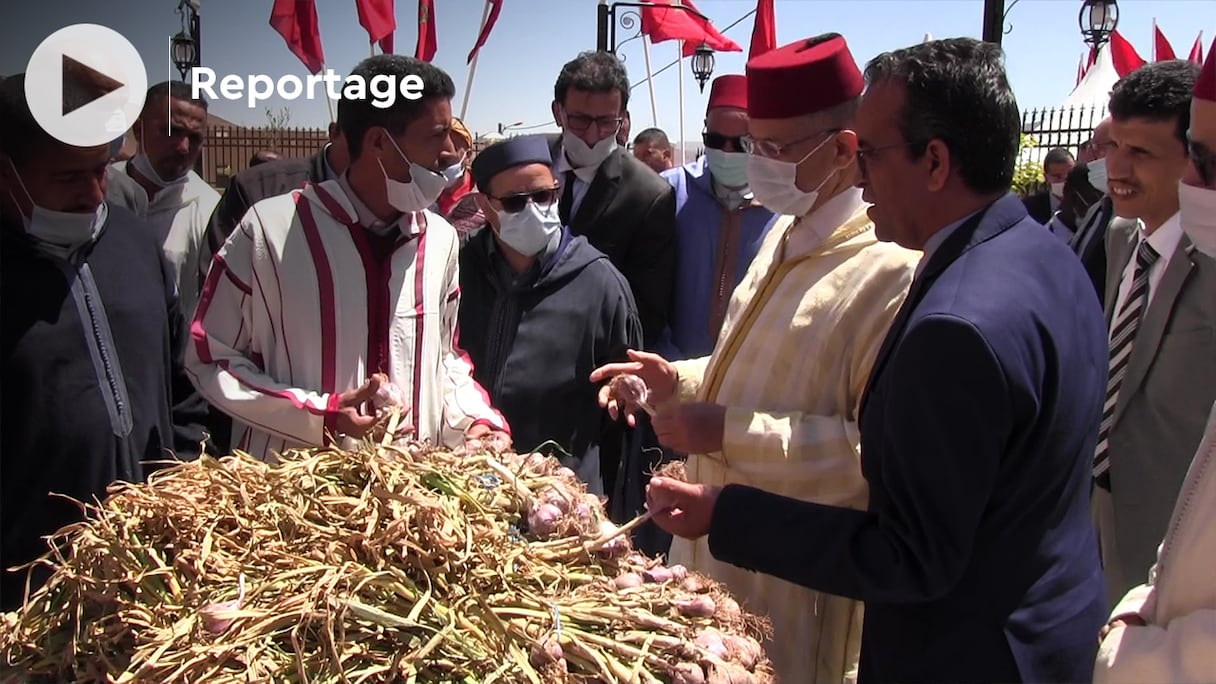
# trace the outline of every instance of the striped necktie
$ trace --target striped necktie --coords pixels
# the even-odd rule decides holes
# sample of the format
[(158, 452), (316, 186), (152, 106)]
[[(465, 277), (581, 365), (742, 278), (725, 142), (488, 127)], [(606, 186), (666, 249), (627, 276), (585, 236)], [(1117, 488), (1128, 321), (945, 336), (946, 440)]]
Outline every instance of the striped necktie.
[(1107, 391), (1100, 427), (1098, 442), (1095, 452), (1093, 472), (1097, 484), (1110, 492), (1109, 439), (1119, 392), (1131, 356), (1134, 338), (1148, 300), (1149, 272), (1159, 255), (1147, 241), (1141, 240), (1136, 256), (1136, 261), (1131, 287), (1125, 300), (1114, 321), (1110, 341), (1110, 350)]

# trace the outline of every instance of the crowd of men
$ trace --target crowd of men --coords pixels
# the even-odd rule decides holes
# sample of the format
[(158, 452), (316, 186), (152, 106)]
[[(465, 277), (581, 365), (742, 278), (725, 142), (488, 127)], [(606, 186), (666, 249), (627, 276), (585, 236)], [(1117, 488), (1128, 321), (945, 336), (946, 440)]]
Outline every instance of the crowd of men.
[[(420, 78), (424, 97), (381, 108), (364, 99), (341, 99), (328, 143), (310, 159), (260, 157), (218, 194), (193, 171), (204, 141), (207, 106), (179, 82), (153, 85), (135, 128), (135, 157), (113, 162), (110, 146), (75, 148), (51, 138), (31, 116), (22, 74), (0, 82), (0, 266), (4, 400), (0, 559), (7, 570), (28, 564), (46, 551), (45, 536), (80, 517), (79, 502), (103, 496), (113, 480), (140, 481), (163, 464), (238, 449), (271, 462), (287, 450), (383, 435), (379, 401), (392, 396), (403, 416), (393, 436), (455, 449), (544, 449), (575, 471), (621, 521), (649, 508), (657, 527), (642, 528), (635, 543), (723, 582), (747, 609), (773, 620), (768, 652), (780, 682), (1216, 682), (1216, 581), (1216, 330), (1216, 61), (1150, 63), (1119, 81), (1110, 95), (1109, 116), (1078, 151), (1052, 150), (1044, 164), (1050, 191), (1024, 200), (1011, 194), (1021, 121), (998, 46), (969, 39), (936, 40), (879, 55), (860, 68), (842, 35), (822, 34), (769, 51), (711, 85), (700, 157), (678, 168), (662, 130), (642, 130), (629, 150), (629, 83), (623, 64), (609, 52), (583, 52), (561, 69), (551, 104), (560, 135), (513, 137), (474, 154), (472, 134), (450, 111), (455, 85), (441, 68), (405, 56), (375, 55), (353, 69), (361, 77)], [(10, 610), (48, 577), (47, 565), (3, 573), (1, 609)], [(650, 389), (644, 408), (606, 382), (622, 372), (640, 376)], [(665, 459), (686, 459), (687, 482), (649, 475)]]

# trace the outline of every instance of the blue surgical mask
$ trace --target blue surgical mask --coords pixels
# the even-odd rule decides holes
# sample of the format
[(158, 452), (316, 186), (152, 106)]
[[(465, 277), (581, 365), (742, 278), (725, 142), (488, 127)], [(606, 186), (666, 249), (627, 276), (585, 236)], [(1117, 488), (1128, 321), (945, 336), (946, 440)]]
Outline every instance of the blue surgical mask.
[(728, 188), (736, 190), (748, 187), (748, 174), (747, 170), (748, 154), (744, 152), (726, 152), (722, 150), (710, 148), (705, 151), (710, 172), (716, 182)]

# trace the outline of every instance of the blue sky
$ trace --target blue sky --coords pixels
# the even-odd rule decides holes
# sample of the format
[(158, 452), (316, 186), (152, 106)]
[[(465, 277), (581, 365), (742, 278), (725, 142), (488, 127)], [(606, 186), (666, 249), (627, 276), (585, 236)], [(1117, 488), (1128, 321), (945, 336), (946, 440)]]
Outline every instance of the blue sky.
[[(553, 129), (550, 112), (553, 82), (563, 63), (582, 50), (595, 48), (596, 0), (503, 0), (502, 15), (479, 59), (468, 107), (467, 124), (476, 133), (491, 132), (500, 123), (522, 121), (540, 131)], [(776, 0), (778, 44), (827, 31), (843, 33), (860, 65), (877, 53), (918, 42), (925, 37), (980, 36), (983, 0)], [(142, 54), (152, 83), (169, 77), (168, 37), (180, 29), (175, 0), (52, 0), (35, 1), (7, 11), (0, 29), (0, 74), (20, 72), (40, 40), (60, 27), (85, 21), (109, 26), (126, 36)], [(1004, 39), (1009, 74), (1022, 108), (1054, 105), (1064, 100), (1074, 85), (1078, 59), (1085, 49), (1077, 24), (1080, 0), (1022, 0), (1008, 12), (1011, 31)], [(220, 74), (308, 74), (268, 24), (271, 0), (202, 0), (202, 62)], [(1151, 25), (1154, 18), (1183, 57), (1202, 29), (1206, 51), (1216, 33), (1216, 0), (1120, 0), (1120, 30), (1147, 59), (1151, 55)], [(484, 0), (436, 0), (437, 53), (434, 62), (452, 76), (458, 91), (452, 107), (458, 113), (466, 93), (466, 55), (475, 40), (484, 7)], [(327, 66), (343, 75), (370, 52), (366, 32), (359, 26), (353, 0), (317, 0), (320, 28)], [(330, 118), (324, 100), (284, 102), (273, 99), (253, 110), (240, 103), (215, 101), (211, 111), (236, 122), (253, 125), (266, 123), (265, 106), (290, 108), (290, 126), (322, 126)], [(631, 103), (635, 132), (652, 124), (641, 41), (633, 40), (621, 49), (632, 81), (637, 83)], [(655, 77), (657, 124), (675, 138), (679, 123), (676, 68)], [(722, 29), (755, 8), (755, 0), (698, 0), (697, 7)], [(412, 55), (416, 37), (417, 0), (397, 0), (396, 51)], [(685, 59), (685, 139), (698, 138), (706, 99), (698, 90)], [(718, 53), (715, 74), (743, 73), (745, 53)], [(651, 46), (651, 61), (655, 71), (674, 60), (679, 49), (671, 42)], [(750, 16), (726, 33), (747, 50), (753, 23)]]

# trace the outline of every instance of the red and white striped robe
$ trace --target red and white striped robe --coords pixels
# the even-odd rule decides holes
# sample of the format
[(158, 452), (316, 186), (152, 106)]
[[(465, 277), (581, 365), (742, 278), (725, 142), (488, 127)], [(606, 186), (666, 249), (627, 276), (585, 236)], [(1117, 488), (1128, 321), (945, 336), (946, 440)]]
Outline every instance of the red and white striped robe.
[(463, 432), (478, 422), (507, 431), (506, 420), (492, 407), (488, 396), (472, 377), (472, 363), (458, 345), (457, 316), (459, 301), (458, 238), (451, 224), (427, 210), (405, 218), (410, 236), (398, 242), (389, 258), (379, 261), (348, 197), (334, 180), (255, 203), (212, 263), (192, 325), (186, 364), (193, 381), (207, 400), (234, 418), (233, 446), (264, 459), (291, 447), (324, 445), (333, 436), (338, 394), (359, 387), (371, 373), (381, 370), (410, 397), (410, 416), (418, 439), (451, 447), (463, 444)]

